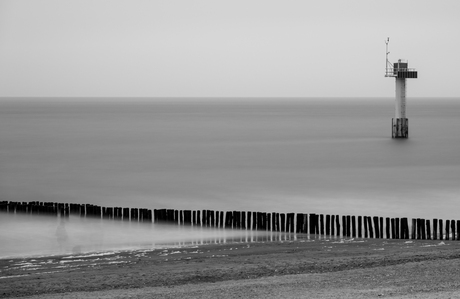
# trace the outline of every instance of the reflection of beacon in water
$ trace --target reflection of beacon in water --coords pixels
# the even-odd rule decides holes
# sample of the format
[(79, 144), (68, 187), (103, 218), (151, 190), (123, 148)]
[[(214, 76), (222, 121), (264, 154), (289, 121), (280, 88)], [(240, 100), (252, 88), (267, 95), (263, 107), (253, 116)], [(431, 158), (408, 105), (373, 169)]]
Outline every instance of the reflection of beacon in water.
[(411, 78), (417, 78), (417, 70), (408, 68), (408, 62), (400, 59), (396, 63), (392, 64), (388, 59), (388, 55), (390, 52), (388, 50), (389, 37), (386, 41), (386, 70), (385, 77), (395, 77), (396, 83), (395, 118), (392, 119), (392, 138), (408, 138), (408, 119), (406, 116), (406, 79)]

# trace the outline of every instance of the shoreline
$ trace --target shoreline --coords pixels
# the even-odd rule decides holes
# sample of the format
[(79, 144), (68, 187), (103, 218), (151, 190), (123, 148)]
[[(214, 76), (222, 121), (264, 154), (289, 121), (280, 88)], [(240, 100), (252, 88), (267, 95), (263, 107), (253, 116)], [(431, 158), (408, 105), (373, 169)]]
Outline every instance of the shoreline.
[[(110, 298), (132, 296), (139, 298), (148, 294), (166, 297), (181, 294), (197, 298), (220, 292), (220, 288), (233, 289), (258, 290), (250, 296), (267, 295), (265, 291), (282, 283), (288, 285), (298, 282), (284, 291), (296, 297), (296, 292), (306, 288), (311, 292), (324, 295), (328, 292), (343, 292), (356, 295), (358, 290), (366, 296), (378, 291), (382, 294), (403, 296), (413, 293), (432, 294), (446, 291), (453, 292), (460, 287), (460, 241), (364, 239), (302, 239), (294, 240), (249, 243), (243, 242), (187, 246), (178, 248), (107, 252), (103, 253), (28, 258), (0, 259), (0, 295), (4, 298), (31, 296), (30, 298), (49, 298), (54, 294), (60, 298), (97, 298), (110, 293)], [(370, 288), (362, 289), (360, 281), (372, 277)], [(319, 281), (335, 282), (326, 286)], [(388, 276), (384, 273), (400, 273)], [(435, 274), (440, 271), (444, 271), (440, 276)], [(446, 271), (453, 273), (447, 276)], [(265, 289), (260, 289), (263, 284)]]

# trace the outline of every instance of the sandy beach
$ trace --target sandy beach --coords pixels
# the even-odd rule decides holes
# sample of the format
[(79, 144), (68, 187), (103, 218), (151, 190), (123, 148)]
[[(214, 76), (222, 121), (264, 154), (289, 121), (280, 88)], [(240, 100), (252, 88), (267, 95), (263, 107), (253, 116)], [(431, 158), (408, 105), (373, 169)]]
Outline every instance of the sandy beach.
[(74, 255), (0, 260), (0, 298), (26, 297), (31, 298), (175, 298), (182, 296), (188, 298), (281, 298), (361, 298), (384, 297), (409, 298), (460, 298), (460, 242), (444, 240), (327, 239), (301, 239), (271, 242), (243, 242), (211, 244), (131, 251), (121, 251)]

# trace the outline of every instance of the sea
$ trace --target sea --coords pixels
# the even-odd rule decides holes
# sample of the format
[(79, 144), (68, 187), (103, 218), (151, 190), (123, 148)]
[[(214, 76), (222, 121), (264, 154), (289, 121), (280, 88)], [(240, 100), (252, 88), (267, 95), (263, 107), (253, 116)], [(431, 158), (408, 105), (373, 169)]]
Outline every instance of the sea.
[[(0, 98), (0, 201), (35, 201), (89, 204), (105, 206), (157, 209), (243, 211), (311, 213), (343, 215), (451, 219), (460, 219), (458, 211), (460, 200), (460, 98), (408, 98), (409, 139), (391, 139), (391, 122), (394, 115), (394, 98), (368, 98)], [(0, 225), (0, 236), (8, 234), (11, 241), (15, 225), (10, 218), (8, 224)]]

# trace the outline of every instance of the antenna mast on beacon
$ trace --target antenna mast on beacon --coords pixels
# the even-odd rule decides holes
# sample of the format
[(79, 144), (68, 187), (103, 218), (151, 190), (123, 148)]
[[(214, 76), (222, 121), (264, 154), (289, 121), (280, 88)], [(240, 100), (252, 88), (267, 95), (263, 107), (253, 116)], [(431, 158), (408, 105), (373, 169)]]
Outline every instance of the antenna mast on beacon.
[(388, 48), (389, 38), (387, 38), (386, 42), (386, 68), (385, 77), (395, 77), (396, 87), (395, 116), (395, 118), (392, 118), (392, 138), (408, 138), (408, 118), (406, 118), (406, 79), (411, 78), (417, 78), (417, 70), (408, 68), (408, 62), (401, 59), (398, 60), (398, 62), (392, 63), (388, 60), (388, 55), (389, 53)]

